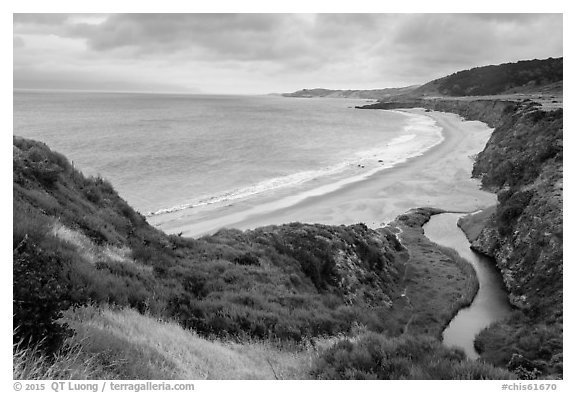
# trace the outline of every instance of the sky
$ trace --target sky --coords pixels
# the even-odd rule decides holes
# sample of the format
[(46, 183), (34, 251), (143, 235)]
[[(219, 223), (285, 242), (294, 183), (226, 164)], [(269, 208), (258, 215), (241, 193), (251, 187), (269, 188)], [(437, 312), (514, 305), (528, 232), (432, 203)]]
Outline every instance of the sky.
[(290, 92), (305, 88), (372, 89), (420, 84), (471, 67), (530, 59), (563, 56), (563, 14), (221, 14), (52, 14), (13, 14), (13, 88), (205, 93), (212, 94), (260, 94)]

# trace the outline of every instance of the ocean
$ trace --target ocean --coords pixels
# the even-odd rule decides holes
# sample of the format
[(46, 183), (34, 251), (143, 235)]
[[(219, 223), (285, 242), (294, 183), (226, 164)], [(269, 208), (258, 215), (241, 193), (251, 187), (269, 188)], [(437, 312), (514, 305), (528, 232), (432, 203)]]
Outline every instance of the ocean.
[(302, 99), (273, 96), (235, 96), (32, 91), (16, 90), (13, 95), (14, 105), (14, 134), (44, 142), (51, 148), (64, 154), (86, 175), (101, 176), (110, 181), (127, 203), (162, 227), (163, 215), (168, 220), (171, 213), (186, 211), (189, 217), (196, 211), (207, 211), (254, 198), (295, 195), (320, 189), (332, 190), (339, 185), (360, 180), (378, 171), (388, 169), (428, 150), (443, 140), (441, 130), (429, 117), (395, 111), (357, 110), (353, 106), (366, 104), (367, 100), (333, 99)]

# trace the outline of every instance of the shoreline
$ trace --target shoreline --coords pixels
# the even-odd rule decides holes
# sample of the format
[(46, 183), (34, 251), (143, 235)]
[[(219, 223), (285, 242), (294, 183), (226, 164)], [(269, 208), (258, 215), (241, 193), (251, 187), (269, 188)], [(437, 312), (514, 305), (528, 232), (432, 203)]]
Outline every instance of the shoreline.
[(185, 213), (172, 213), (163, 221), (154, 216), (147, 218), (151, 224), (168, 233), (180, 233), (189, 237), (197, 237), (215, 232), (222, 228), (251, 229), (262, 226), (283, 224), (296, 221), (332, 225), (363, 223), (372, 228), (377, 228), (412, 208), (424, 206), (431, 206), (448, 210), (470, 211), (482, 209), (496, 202), (496, 196), (480, 189), (479, 181), (470, 178), (473, 162), (472, 156), (482, 151), (492, 132), (486, 124), (475, 121), (465, 121), (456, 114), (437, 112), (426, 112), (422, 109), (407, 109), (400, 112), (429, 116), (442, 130), (443, 140), (420, 155), (411, 158), (390, 168), (385, 168), (359, 180), (347, 179), (298, 194), (292, 194), (263, 203), (248, 201), (229, 205), (215, 211), (187, 217)]
[(257, 183), (214, 194), (194, 201), (146, 213), (146, 217), (160, 216), (189, 210), (181, 215), (207, 210), (214, 212), (226, 205), (242, 204), (247, 201), (282, 201), (286, 200), (286, 206), (294, 204), (311, 196), (323, 195), (332, 192), (349, 184), (364, 180), (378, 172), (392, 168), (413, 158), (423, 154), (444, 140), (441, 127), (437, 126), (435, 121), (429, 117), (422, 114), (413, 114), (399, 110), (387, 111), (407, 119), (402, 128), (401, 135), (396, 136), (383, 146), (369, 148), (356, 152), (355, 157), (348, 157), (337, 163), (329, 165), (319, 169), (310, 169), (259, 181)]

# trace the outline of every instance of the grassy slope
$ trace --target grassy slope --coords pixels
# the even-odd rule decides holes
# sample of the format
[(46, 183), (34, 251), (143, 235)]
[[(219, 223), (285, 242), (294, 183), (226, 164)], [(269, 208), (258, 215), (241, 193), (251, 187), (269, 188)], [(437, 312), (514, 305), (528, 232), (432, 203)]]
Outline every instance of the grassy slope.
[[(97, 357), (100, 363), (105, 365), (120, 379), (268, 379), (300, 379), (306, 377), (306, 367), (309, 367), (313, 350), (281, 350), (266, 342), (257, 341), (238, 343), (203, 338), (173, 322), (167, 322), (143, 315), (131, 309), (113, 310), (108, 308), (96, 309), (89, 307), (76, 312), (67, 314), (66, 318), (77, 333), (73, 342), (82, 344), (87, 354)], [(119, 365), (118, 359), (128, 359)]]
[(90, 306), (73, 311), (68, 311), (63, 319), (73, 327), (77, 334), (67, 340), (57, 359), (57, 366), (41, 368), (31, 353), (22, 352), (15, 359), (14, 379), (184, 379), (189, 380), (208, 379), (304, 379), (316, 352), (311, 346), (300, 349), (279, 349), (268, 342), (253, 341), (241, 344), (203, 338), (173, 322), (166, 322), (148, 315), (143, 315), (132, 309), (113, 309), (106, 306), (99, 308)]
[(460, 71), (451, 75), (432, 81), (420, 87), (413, 92), (414, 95), (427, 95), (466, 96), (484, 96), (504, 93), (512, 91), (516, 88), (534, 89), (562, 81), (563, 77), (563, 58), (541, 60), (532, 60), (473, 68), (473, 69)]
[[(63, 309), (72, 304), (89, 302), (127, 306), (159, 316), (173, 318), (184, 326), (205, 334), (298, 340), (307, 337), (348, 331), (356, 323), (366, 324), (378, 332), (388, 329), (381, 316), (399, 289), (394, 284), (402, 266), (402, 248), (391, 233), (373, 231), (362, 225), (345, 227), (293, 224), (245, 232), (228, 230), (197, 240), (168, 236), (150, 226), (120, 198), (108, 183), (98, 178), (85, 178), (61, 156), (39, 143), (16, 138), (14, 142), (14, 243), (16, 322), (37, 335), (47, 335), (46, 331), (36, 328), (39, 315), (52, 311), (44, 308), (35, 293), (50, 293), (54, 298), (50, 308)], [(48, 264), (54, 271), (42, 269)]]
[(130, 309), (95, 308), (90, 306), (66, 313), (64, 319), (78, 332), (68, 340), (53, 362), (40, 359), (31, 350), (21, 349), (14, 356), (14, 379), (184, 379), (188, 380), (207, 379), (374, 379), (513, 379), (514, 375), (486, 364), (465, 360), (462, 352), (444, 347), (432, 337), (404, 335), (396, 339), (368, 332), (359, 332), (351, 338), (342, 336), (315, 340), (299, 346), (286, 346), (279, 342), (262, 341), (236, 342), (203, 338), (173, 322), (163, 321)]
[[(53, 339), (56, 347), (64, 336), (55, 322), (69, 306), (93, 303), (104, 309), (70, 314), (64, 319), (77, 333), (66, 344), (87, 375), (102, 375), (154, 377), (166, 367), (174, 372), (171, 377), (182, 377), (177, 360), (192, 356), (214, 351), (214, 362), (199, 371), (205, 376), (219, 377), (217, 353), (226, 358), (235, 347), (239, 352), (254, 353), (255, 359), (238, 358), (238, 365), (251, 365), (245, 370), (238, 368), (236, 376), (264, 378), (260, 353), (272, 353), (265, 362), (282, 377), (300, 377), (304, 371), (290, 368), (292, 356), (304, 356), (302, 346), (313, 338), (317, 343), (339, 334), (349, 334), (358, 327), (390, 336), (425, 333), (437, 336), (454, 311), (463, 304), (460, 291), (467, 292), (468, 280), (448, 253), (439, 251), (423, 237), (420, 226), (426, 221), (410, 222), (412, 215), (401, 218), (399, 225), (405, 229), (402, 239), (411, 250), (410, 257), (390, 229), (372, 230), (361, 224), (335, 227), (320, 225), (294, 224), (266, 227), (251, 231), (224, 230), (214, 235), (195, 240), (166, 235), (151, 227), (116, 194), (111, 185), (99, 178), (86, 178), (72, 167), (65, 158), (37, 142), (14, 138), (14, 272), (15, 324), (22, 326), (14, 340), (33, 338)], [(167, 343), (164, 349), (145, 347), (144, 342), (157, 342), (167, 326), (153, 322), (158, 318), (172, 320), (204, 337), (211, 337), (210, 344), (194, 335), (197, 348), (189, 348), (189, 355), (177, 355), (179, 344)], [(131, 368), (121, 362), (127, 358), (145, 359), (154, 366)], [(274, 351), (278, 344), (300, 347), (299, 354)], [(95, 364), (95, 357), (86, 354), (117, 348)], [(215, 337), (240, 343), (238, 347), (212, 341)], [(69, 356), (63, 355), (59, 364), (66, 369)], [(112, 311), (108, 307), (129, 307), (133, 310)], [(69, 371), (51, 368), (51, 376)], [(14, 359), (29, 357), (25, 350)], [(150, 323), (150, 330), (136, 330)], [(410, 296), (409, 302), (402, 293), (405, 289)], [(439, 291), (430, 282), (441, 283)], [(132, 332), (121, 337), (122, 330)]]

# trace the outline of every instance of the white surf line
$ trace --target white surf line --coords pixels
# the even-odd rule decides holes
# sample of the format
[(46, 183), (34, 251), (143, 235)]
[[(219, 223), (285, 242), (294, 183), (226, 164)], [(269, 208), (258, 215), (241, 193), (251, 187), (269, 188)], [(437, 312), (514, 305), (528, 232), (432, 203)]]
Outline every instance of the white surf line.
[[(153, 211), (147, 212), (146, 217), (156, 216), (204, 206), (240, 201), (269, 192), (305, 184), (311, 181), (337, 175), (360, 167), (366, 170), (328, 184), (300, 193), (304, 198), (294, 201), (292, 205), (311, 196), (317, 196), (323, 193), (318, 190), (325, 190), (324, 193), (329, 193), (337, 190), (349, 184), (365, 180), (379, 172), (393, 168), (414, 158), (422, 156), (435, 147), (445, 141), (444, 130), (433, 117), (417, 113), (394, 111), (389, 111), (404, 115), (410, 119), (402, 126), (403, 132), (408, 132), (417, 127), (421, 133), (423, 128), (426, 133), (431, 132), (436, 133), (437, 139), (432, 143), (425, 146), (419, 146), (414, 150), (410, 150), (399, 156), (394, 156), (395, 152), (387, 150), (397, 146), (401, 148), (407, 143), (417, 138), (416, 134), (402, 135), (394, 138), (384, 146), (376, 149), (358, 152), (356, 157), (334, 165), (316, 170), (309, 170), (277, 178), (265, 180), (253, 185), (225, 192), (218, 195), (208, 196), (199, 200)], [(391, 154), (394, 158), (388, 161), (378, 157), (385, 157)], [(369, 162), (378, 159), (378, 164), (369, 166)]]

